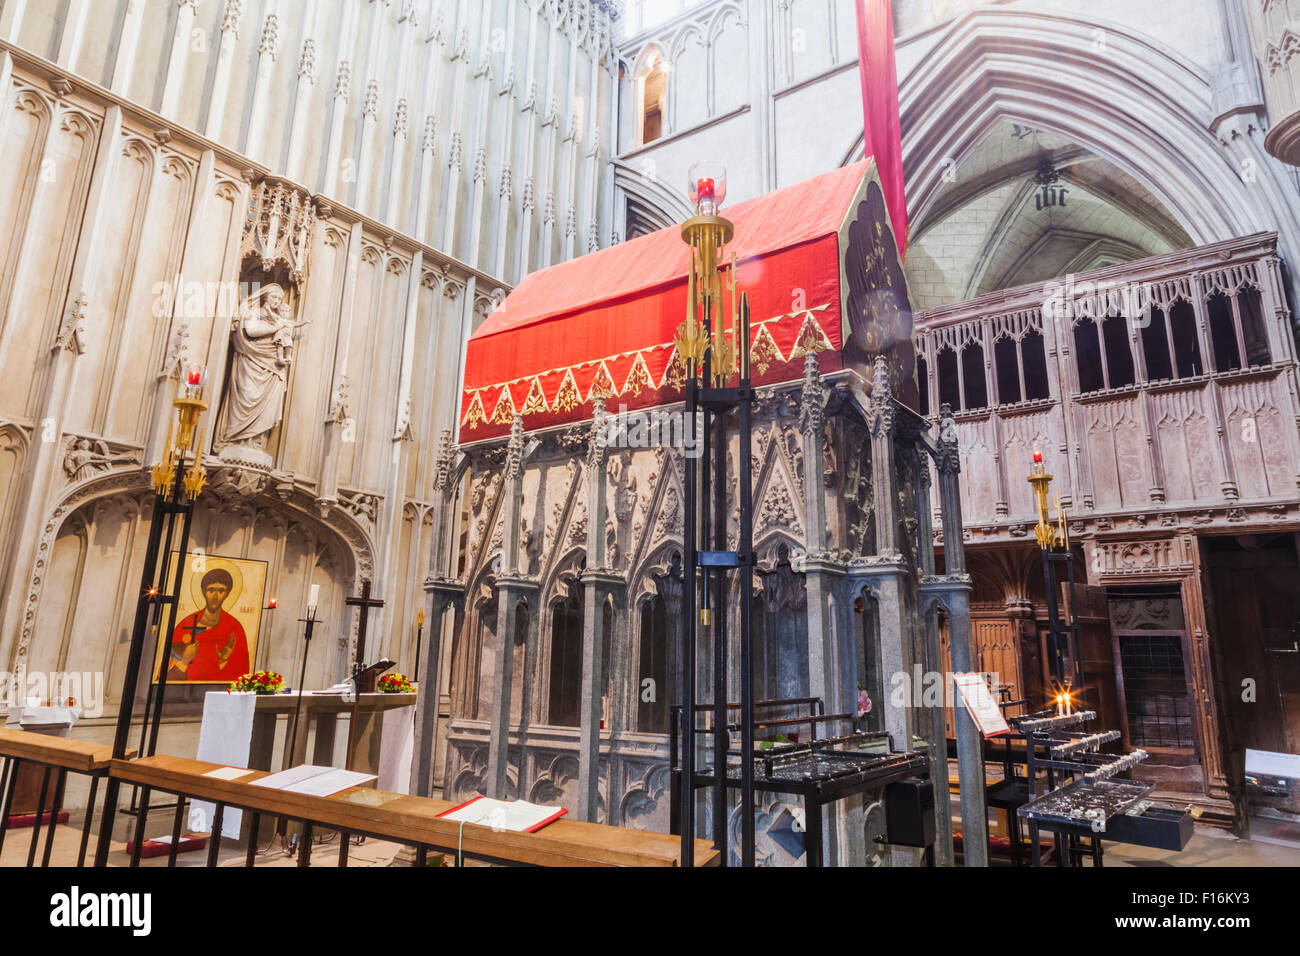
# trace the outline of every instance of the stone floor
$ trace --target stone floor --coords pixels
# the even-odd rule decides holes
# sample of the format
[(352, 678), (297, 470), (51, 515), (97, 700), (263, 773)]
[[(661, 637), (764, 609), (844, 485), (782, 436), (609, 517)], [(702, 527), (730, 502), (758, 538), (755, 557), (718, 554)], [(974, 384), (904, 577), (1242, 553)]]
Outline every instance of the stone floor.
[(1188, 845), (1180, 854), (1116, 844), (1105, 845), (1105, 866), (1165, 867), (1206, 866), (1243, 867), (1300, 866), (1300, 825), (1257, 819), (1252, 821), (1251, 839), (1241, 839), (1224, 830), (1208, 827), (1198, 828)]
[[(367, 839), (360, 843), (353, 842), (348, 852), (348, 867), (409, 865), (410, 857), (399, 844)], [(81, 836), (79, 822), (74, 820), (71, 825), (57, 827), (51, 857), (51, 866), (75, 866), (80, 847)], [(30, 828), (9, 830), (0, 857), (0, 867), (25, 866), (30, 846), (31, 833)], [(279, 838), (259, 840), (259, 850), (256, 866), (296, 866), (297, 856), (284, 851)], [(330, 834), (324, 843), (318, 842), (314, 845), (311, 861), (312, 867), (333, 867), (338, 865), (339, 846), (337, 834)], [(246, 847), (222, 844), (218, 866), (245, 866)], [(201, 850), (178, 854), (176, 866), (206, 866), (207, 847)], [(128, 866), (129, 862), (124, 843), (114, 842), (109, 859), (109, 866)], [(166, 866), (168, 858), (164, 856), (141, 860), (141, 866)], [(43, 853), (47, 834), (43, 828), (37, 852), (38, 863)], [(92, 833), (87, 858), (93, 858), (96, 834)]]

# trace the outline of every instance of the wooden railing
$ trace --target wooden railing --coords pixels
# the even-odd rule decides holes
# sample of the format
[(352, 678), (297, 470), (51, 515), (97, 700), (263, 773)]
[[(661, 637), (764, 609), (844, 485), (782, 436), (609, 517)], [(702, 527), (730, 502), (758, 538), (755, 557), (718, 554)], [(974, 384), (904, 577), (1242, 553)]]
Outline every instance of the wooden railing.
[[(68, 772), (90, 777), (91, 786), (83, 825), (77, 866), (83, 865), (94, 818), (94, 804), (99, 781), (110, 770), (111, 746), (16, 730), (0, 728), (0, 757), (3, 761), (3, 769), (0, 773), (0, 852), (3, 847), (8, 830), (20, 772), (26, 763), (43, 768), (41, 788), (27, 856), (27, 866), (34, 866), (44, 819), (48, 814), (49, 824), (41, 860), (42, 867), (50, 864), (55, 831), (59, 822)], [(50, 788), (52, 776), (54, 785), (52, 793)]]
[[(168, 755), (112, 760), (109, 746), (0, 729), (0, 757), (6, 761), (3, 780), (4, 816), (0, 820), (0, 849), (2, 845), (18, 769), (25, 761), (45, 766), (45, 792), (54, 771), (58, 771), (42, 863), (48, 865), (67, 772), (90, 774), (92, 786), (77, 864), (83, 866), (93, 819), (95, 788), (104, 774), (139, 788), (133, 838), (128, 844), (130, 866), (139, 864), (147, 830), (151, 797), (155, 791), (175, 795), (173, 835), (179, 832), (189, 803), (198, 799), (216, 804), (205, 862), (211, 867), (218, 863), (224, 812), (235, 808), (251, 814), (245, 864), (255, 864), (259, 832), (271, 817), (300, 822), (303, 834), (298, 843), (298, 866), (310, 866), (314, 839), (323, 829), (340, 833), (338, 865), (346, 866), (351, 837), (364, 836), (414, 847), (416, 867), (426, 864), (429, 851), (504, 865), (539, 866), (679, 866), (680, 839), (673, 835), (614, 827), (562, 818), (531, 834), (447, 821), (437, 816), (455, 806), (452, 802), (357, 787), (326, 797), (297, 794), (252, 785), (268, 773), (254, 770), (234, 781), (204, 775), (221, 765)], [(696, 866), (718, 866), (720, 856), (708, 841), (699, 840), (695, 850)], [(39, 812), (26, 865), (34, 865), (42, 820)]]

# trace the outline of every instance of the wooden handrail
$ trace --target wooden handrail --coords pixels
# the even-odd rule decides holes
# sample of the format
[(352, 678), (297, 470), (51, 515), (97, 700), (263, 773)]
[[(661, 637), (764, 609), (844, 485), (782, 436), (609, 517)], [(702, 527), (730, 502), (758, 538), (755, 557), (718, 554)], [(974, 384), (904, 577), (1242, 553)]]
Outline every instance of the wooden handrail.
[[(252, 782), (269, 774), (255, 770), (235, 781), (203, 776), (222, 765), (166, 755), (111, 761), (110, 774), (118, 780), (263, 814), (307, 821), (320, 826), (441, 849), (454, 854), (459, 846), (466, 855), (519, 864), (542, 866), (676, 866), (679, 860), (680, 838), (671, 835), (607, 826), (562, 818), (535, 833), (520, 833), (442, 820), (437, 815), (456, 806), (450, 801), (404, 795), (358, 786), (324, 798), (252, 786)], [(709, 866), (718, 864), (719, 854), (708, 841), (698, 839), (695, 852), (696, 865)]]

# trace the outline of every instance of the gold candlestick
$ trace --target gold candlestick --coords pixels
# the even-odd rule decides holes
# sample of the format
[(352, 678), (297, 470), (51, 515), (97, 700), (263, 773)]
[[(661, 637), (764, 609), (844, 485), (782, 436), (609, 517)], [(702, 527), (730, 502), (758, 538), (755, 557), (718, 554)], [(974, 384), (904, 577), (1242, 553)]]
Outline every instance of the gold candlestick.
[(183, 482), (186, 493), (192, 501), (201, 493), (206, 480), (206, 471), (202, 466), (203, 429), (197, 427), (201, 415), (208, 407), (202, 399), (202, 380), (204, 376), (201, 370), (187, 372), (187, 384), (184, 394), (172, 402), (177, 411), (176, 419), (170, 424), (167, 441), (162, 458), (151, 470), (153, 486), (158, 495), (168, 494), (175, 480), (178, 467), (184, 467), (186, 456), (193, 453), (193, 462), (186, 471)]
[(1044, 550), (1049, 550), (1054, 546), (1055, 533), (1050, 520), (1047, 493), (1053, 476), (1046, 472), (1041, 451), (1034, 451), (1030, 475), (1027, 479), (1033, 488), (1037, 505), (1038, 519), (1035, 529), (1035, 535), (1040, 547)]

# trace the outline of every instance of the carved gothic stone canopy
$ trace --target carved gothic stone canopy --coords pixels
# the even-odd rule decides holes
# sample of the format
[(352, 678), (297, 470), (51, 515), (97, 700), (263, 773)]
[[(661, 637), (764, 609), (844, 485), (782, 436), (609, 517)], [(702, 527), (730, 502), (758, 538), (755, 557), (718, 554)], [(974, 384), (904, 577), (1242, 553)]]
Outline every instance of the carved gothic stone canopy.
[(295, 286), (301, 286), (307, 275), (317, 214), (313, 197), (290, 182), (269, 176), (254, 183), (251, 188), (240, 247), (240, 260), (255, 257), (265, 273), (275, 272), (277, 266), (284, 267)]

